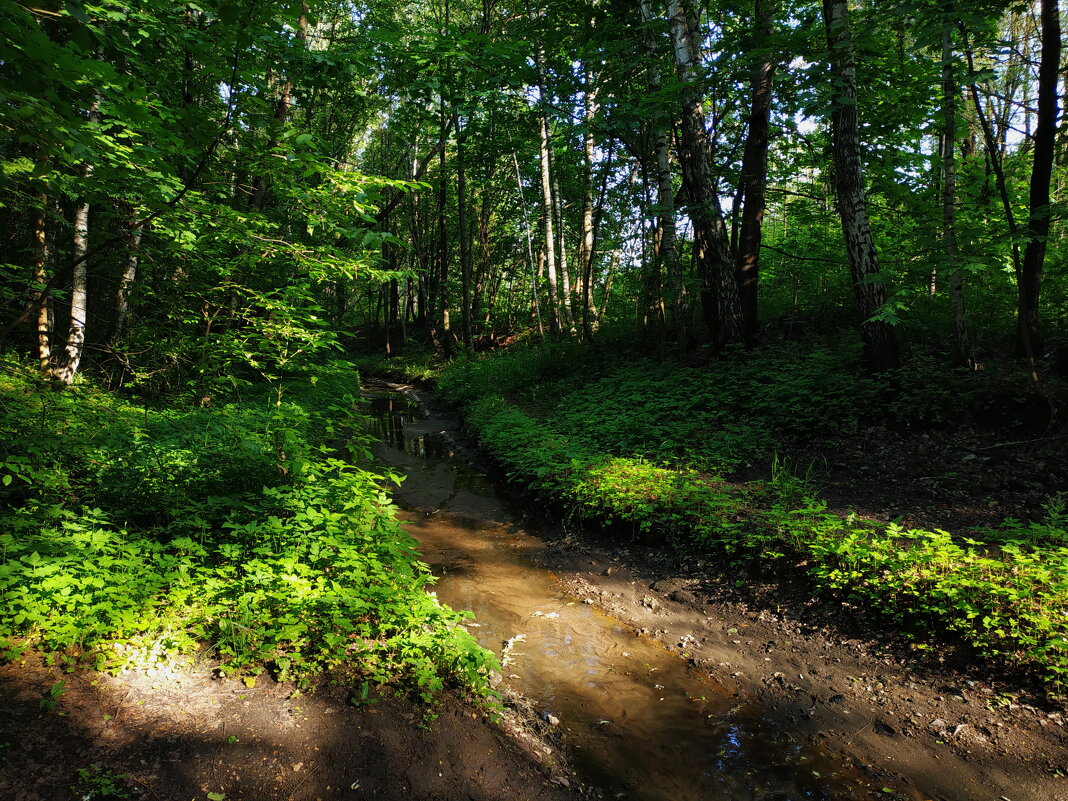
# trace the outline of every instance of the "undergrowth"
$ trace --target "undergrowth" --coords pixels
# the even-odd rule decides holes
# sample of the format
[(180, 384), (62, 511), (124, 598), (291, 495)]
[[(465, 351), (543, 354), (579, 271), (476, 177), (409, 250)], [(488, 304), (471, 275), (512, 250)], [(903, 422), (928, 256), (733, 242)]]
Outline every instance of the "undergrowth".
[(84, 384), (64, 390), (40, 381), (9, 360), (0, 373), (0, 428), (6, 447), (0, 468), (0, 633), (8, 659), (33, 646), (70, 665), (87, 663), (104, 670), (196, 653), (217, 658), (223, 673), (253, 676), (267, 668), (278, 678), (304, 681), (324, 670), (342, 666), (359, 680), (414, 691), (428, 700), (448, 682), (486, 695), (492, 659), (458, 624), (462, 616), (439, 603), (425, 588), (433, 579), (396, 519), (380, 477), (336, 457), (336, 446), (362, 452), (367, 447), (356, 422), (352, 395), (359, 380), (351, 365), (335, 364), (289, 377), (284, 386), (251, 390), (242, 399), (208, 408), (144, 407)]
[[(1068, 541), (1063, 505), (1054, 500), (1043, 523), (1006, 522), (1000, 528), (966, 537), (940, 531), (913, 530), (829, 513), (807, 485), (784, 469), (774, 454), (786, 444), (817, 438), (828, 440), (854, 431), (871, 415), (904, 423), (942, 420), (976, 389), (971, 377), (913, 366), (876, 379), (856, 369), (855, 354), (843, 349), (778, 349), (749, 360), (738, 354), (699, 369), (639, 361), (590, 361), (589, 351), (572, 362), (567, 344), (454, 362), (439, 382), (446, 398), (462, 406), (469, 426), (512, 478), (581, 517), (624, 524), (654, 541), (683, 541), (739, 559), (801, 566), (817, 587), (845, 595), (916, 631), (956, 633), (984, 656), (1034, 667), (1060, 692), (1068, 681)], [(769, 479), (744, 482), (729, 479), (732, 472), (761, 458), (778, 465)]]

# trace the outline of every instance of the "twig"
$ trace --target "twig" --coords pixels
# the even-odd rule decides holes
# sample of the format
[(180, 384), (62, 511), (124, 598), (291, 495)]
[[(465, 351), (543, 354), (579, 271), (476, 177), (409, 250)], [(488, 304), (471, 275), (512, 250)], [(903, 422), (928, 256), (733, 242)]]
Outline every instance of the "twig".
[(154, 798), (158, 801), (162, 801), (150, 786), (136, 777), (130, 774), (126, 774), (127, 778), (133, 781), (142, 787)]
[(980, 451), (997, 448), (1055, 440), (1060, 439), (1068, 438), (1068, 434), (1048, 437), (1041, 437), (1033, 439), (1010, 442), (1000, 443), (973, 449), (975, 451)]

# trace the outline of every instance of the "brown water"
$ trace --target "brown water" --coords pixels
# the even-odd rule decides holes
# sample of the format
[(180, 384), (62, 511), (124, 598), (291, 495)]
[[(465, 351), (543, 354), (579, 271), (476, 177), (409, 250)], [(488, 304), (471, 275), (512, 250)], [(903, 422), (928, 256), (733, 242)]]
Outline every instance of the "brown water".
[(417, 407), (401, 395), (370, 398), (371, 429), (383, 442), (375, 448), (375, 456), (406, 477), (395, 497), (406, 513), (408, 531), (421, 542), (424, 557), (439, 578), (434, 590), (451, 607), (472, 610), (471, 633), (501, 658), (507, 684), (558, 720), (574, 761), (589, 783), (606, 789), (609, 797), (655, 801), (849, 799), (871, 798), (858, 771), (799, 741), (756, 700), (730, 691), (645, 636), (641, 638), (560, 588), (557, 575), (534, 564), (529, 557), (545, 545), (517, 522), (519, 518), (489, 479), (449, 448), (445, 420), (419, 418)]

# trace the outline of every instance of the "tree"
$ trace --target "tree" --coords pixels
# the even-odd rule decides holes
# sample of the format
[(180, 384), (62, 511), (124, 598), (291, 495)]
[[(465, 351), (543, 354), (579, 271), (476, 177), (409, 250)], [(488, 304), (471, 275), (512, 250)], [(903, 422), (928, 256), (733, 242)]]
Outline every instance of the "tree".
[(834, 182), (839, 215), (851, 272), (855, 297), (862, 318), (861, 331), (867, 363), (877, 372), (898, 366), (899, 361), (898, 346), (893, 326), (877, 316), (886, 301), (887, 295), (869, 222), (860, 149), (857, 103), (856, 65), (851, 36), (847, 0), (823, 0), (823, 13), (831, 65), (832, 97), (831, 123), (833, 143)]

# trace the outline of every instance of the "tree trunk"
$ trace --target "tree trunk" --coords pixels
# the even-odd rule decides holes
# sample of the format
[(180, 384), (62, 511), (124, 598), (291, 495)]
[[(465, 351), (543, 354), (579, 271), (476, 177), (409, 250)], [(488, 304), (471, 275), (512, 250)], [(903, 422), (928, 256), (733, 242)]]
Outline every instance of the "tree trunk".
[(110, 327), (104, 339), (104, 344), (109, 345), (122, 336), (129, 310), (129, 291), (135, 282), (139, 262), (140, 246), (143, 230), (143, 226), (137, 224), (139, 218), (134, 207), (128, 207), (127, 211), (131, 226), (126, 229), (126, 252), (123, 271), (118, 284), (115, 295), (114, 317)]
[(1041, 0), (1040, 15), (1042, 30), (1042, 50), (1038, 78), (1038, 93), (1037, 114), (1034, 136), (1034, 156), (1030, 181), (1028, 237), (1019, 279), (1018, 344), (1021, 353), (1041, 351), (1041, 342), (1038, 329), (1038, 305), (1047, 240), (1050, 229), (1051, 207), (1050, 187), (1055, 155), (1055, 142), (1058, 113), (1058, 73), (1061, 49), (1061, 30), (1057, 0)]
[[(676, 251), (676, 238), (674, 188), (669, 157), (669, 123), (666, 115), (660, 114), (653, 121), (653, 129), (656, 166), (657, 200), (656, 206), (657, 220), (657, 259), (669, 281), (670, 301), (679, 349), (684, 352), (688, 348), (690, 337), (688, 300), (681, 267)], [(646, 54), (646, 77), (649, 94), (657, 97), (661, 91), (662, 79), (658, 63), (656, 41), (652, 30), (653, 18), (650, 0), (640, 0), (640, 8), (644, 29), (643, 37)]]
[(742, 335), (742, 320), (734, 262), (730, 250), (729, 235), (723, 218), (711, 163), (711, 146), (705, 124), (702, 96), (696, 88), (699, 48), (692, 21), (681, 0), (669, 0), (668, 9), (675, 64), (682, 85), (681, 94), (682, 114), (680, 130), (680, 158), (686, 180), (690, 217), (693, 225), (695, 262), (705, 284), (706, 314), (714, 347), (718, 349), (729, 343), (739, 341)]
[(894, 327), (885, 321), (873, 318), (885, 303), (887, 296), (881, 273), (868, 217), (858, 130), (856, 69), (849, 25), (847, 0), (823, 0), (823, 17), (827, 33), (833, 90), (831, 122), (834, 158), (834, 179), (837, 202), (851, 273), (856, 301), (862, 318), (861, 333), (867, 362), (872, 369), (880, 371), (899, 366), (899, 353)]
[[(757, 300), (762, 226), (766, 205), (768, 134), (774, 75), (776, 63), (766, 56), (755, 65), (752, 83), (752, 101), (741, 170), (741, 180), (743, 203), (736, 260), (743, 325), (743, 336), (747, 345), (751, 346), (759, 328)], [(775, 8), (775, 0), (755, 0), (755, 41), (767, 48), (772, 32), (772, 24)]]
[(539, 335), (544, 334), (538, 297), (538, 290), (537, 283), (538, 273), (535, 263), (532, 246), (532, 237), (527, 210), (517, 155), (513, 150), (513, 162), (516, 174), (517, 188), (520, 204), (526, 242), (528, 265), (531, 273), (532, 317), (536, 318)]
[(592, 71), (587, 68), (585, 72), (584, 98), (583, 107), (584, 116), (583, 139), (583, 183), (581, 235), (578, 259), (581, 279), (582, 317), (583, 338), (588, 342), (592, 342), (596, 323), (592, 292), (592, 277), (594, 257), (595, 235), (594, 227), (593, 170), (596, 148), (593, 125), (599, 107), (597, 99), (598, 90), (595, 86)]
[(549, 298), (550, 331), (555, 337), (561, 333), (561, 326), (557, 280), (555, 249), (556, 245), (553, 224), (554, 213), (549, 150), (550, 146), (546, 105), (544, 72), (541, 63), (542, 56), (539, 51), (538, 64), (539, 82), (541, 105), (539, 116), (539, 150), (544, 223), (544, 236)]
[(43, 192), (38, 195), (39, 205), (33, 209), (33, 252), (34, 256), (33, 283), (34, 300), (38, 304), (37, 315), (37, 347), (38, 363), (43, 374), (48, 374), (51, 367), (51, 346), (53, 335), (53, 329), (50, 298), (42, 296), (48, 283), (49, 244), (47, 234), (47, 217), (48, 195)]
[(462, 127), (457, 112), (453, 110), (453, 126), (457, 133), (457, 198), (460, 259), (461, 263), (461, 289), (462, 301), (461, 332), (463, 347), (469, 351), (473, 348), (472, 305), (471, 301), (472, 262), (467, 221), (467, 194), (465, 162), (465, 148), (466, 130)]
[(552, 169), (553, 204), (556, 216), (556, 224), (559, 274), (561, 286), (562, 316), (562, 325), (571, 334), (575, 334), (576, 330), (572, 310), (572, 298), (570, 277), (568, 268), (562, 195), (559, 186), (558, 173), (555, 167), (555, 159), (550, 149), (550, 162)]
[(950, 277), (955, 334), (955, 348), (954, 359), (957, 364), (970, 365), (972, 361), (966, 323), (961, 271), (959, 263), (955, 224), (956, 190), (956, 166), (955, 161), (957, 88), (953, 70), (954, 58), (950, 26), (946, 25), (942, 33), (942, 56), (944, 127), (942, 139), (943, 151), (942, 189), (943, 201), (943, 241)]
[(53, 377), (68, 385), (72, 383), (78, 371), (83, 353), (85, 339), (87, 312), (87, 273), (88, 261), (85, 257), (88, 251), (90, 204), (86, 201), (80, 200), (75, 209), (73, 228), (72, 258), (75, 262), (72, 272), (72, 280), (70, 298), (70, 318), (68, 332), (64, 350), (59, 363), (53, 370)]

